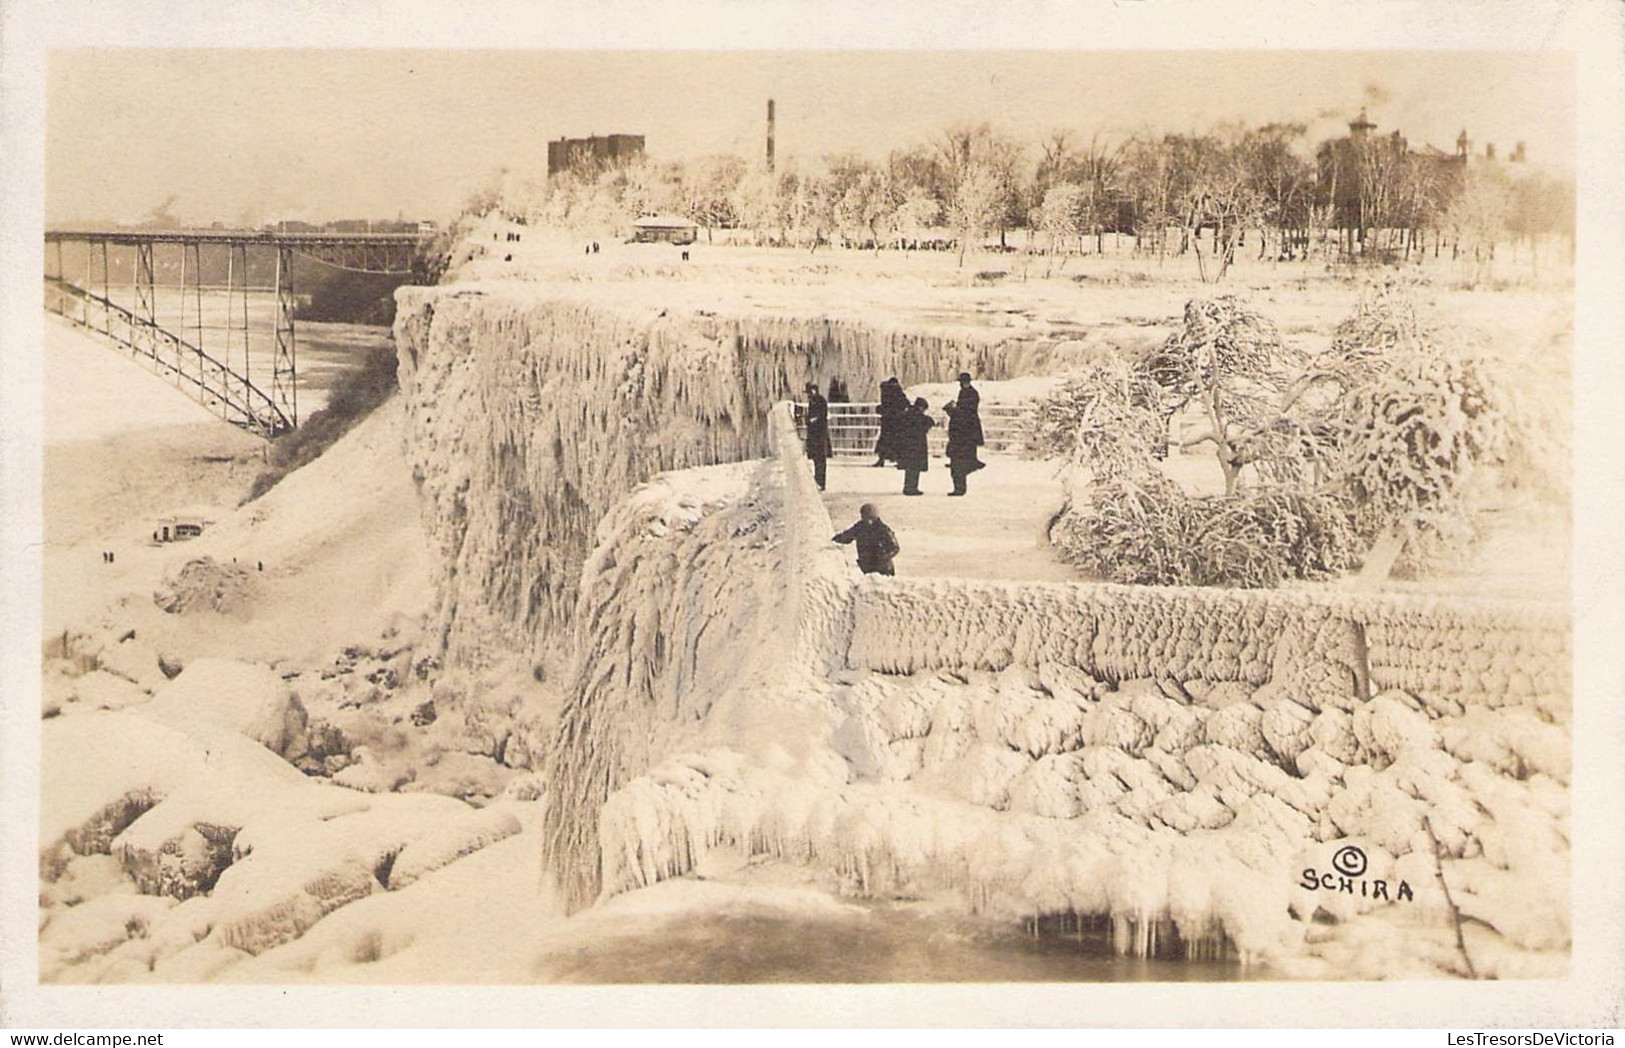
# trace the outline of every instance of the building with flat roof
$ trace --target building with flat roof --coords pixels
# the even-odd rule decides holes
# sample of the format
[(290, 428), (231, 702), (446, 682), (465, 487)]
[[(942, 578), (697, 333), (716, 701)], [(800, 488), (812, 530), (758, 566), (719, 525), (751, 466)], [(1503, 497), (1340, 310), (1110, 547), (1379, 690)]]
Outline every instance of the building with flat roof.
[(697, 239), (698, 227), (696, 223), (681, 216), (659, 215), (641, 217), (633, 222), (634, 241), (642, 243), (670, 243), (680, 245), (693, 244)]
[(567, 170), (602, 169), (623, 165), (644, 153), (645, 135), (611, 134), (604, 136), (591, 136), (583, 138), (559, 138), (548, 143), (548, 172), (550, 177)]

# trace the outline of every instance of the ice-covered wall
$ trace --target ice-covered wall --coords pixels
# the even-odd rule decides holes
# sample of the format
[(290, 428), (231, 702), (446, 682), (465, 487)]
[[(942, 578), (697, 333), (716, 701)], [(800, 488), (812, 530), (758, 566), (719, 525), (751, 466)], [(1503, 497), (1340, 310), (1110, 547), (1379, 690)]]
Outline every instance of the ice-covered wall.
[(1470, 601), (1396, 595), (1374, 596), (1318, 592), (894, 579), (869, 579), (854, 592), (848, 665), (890, 674), (939, 669), (1002, 669), (1058, 662), (1110, 681), (1143, 678), (1266, 685), (1337, 695), (1363, 695), (1398, 687), (1451, 707), (1528, 705), (1556, 714), (1569, 704), (1570, 630), (1567, 611), (1505, 601)]
[(451, 665), (479, 665), (519, 652), (556, 674), (569, 647), (548, 626), (568, 622), (575, 604), (577, 576), (592, 544), (595, 528), (619, 499), (660, 471), (760, 458), (769, 452), (767, 410), (806, 382), (840, 376), (858, 391), (894, 373), (907, 383), (943, 379), (965, 368), (994, 379), (1008, 374), (1014, 349), (986, 339), (890, 331), (830, 319), (733, 316), (573, 299), (556, 289), (492, 285), (400, 289), (395, 333), (406, 420), (406, 452), (426, 503), (425, 516), (441, 555), (439, 623)]

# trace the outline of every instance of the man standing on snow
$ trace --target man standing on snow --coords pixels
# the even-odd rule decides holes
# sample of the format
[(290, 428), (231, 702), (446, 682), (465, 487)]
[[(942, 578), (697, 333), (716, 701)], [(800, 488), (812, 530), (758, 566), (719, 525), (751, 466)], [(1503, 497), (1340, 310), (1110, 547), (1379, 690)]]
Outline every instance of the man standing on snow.
[(919, 475), (929, 469), (929, 454), (928, 433), (935, 423), (927, 413), (928, 402), (921, 396), (907, 410), (900, 421), (897, 448), (897, 466), (904, 471), (904, 486), (902, 494), (906, 496), (918, 496), (923, 494), (919, 489)]
[(967, 494), (966, 480), (969, 474), (980, 469), (986, 464), (978, 460), (976, 438), (977, 434), (971, 426), (976, 417), (954, 402), (943, 404), (943, 409), (948, 418), (946, 455), (953, 484), (952, 496), (963, 496)]
[(956, 404), (958, 410), (963, 416), (969, 439), (973, 441), (973, 447), (981, 447), (985, 442), (981, 421), (979, 415), (979, 393), (971, 383), (972, 379), (971, 374), (962, 372), (958, 376), (960, 391)]
[(807, 401), (805, 421), (805, 448), (807, 456), (813, 461), (815, 481), (821, 491), (825, 489), (827, 460), (833, 453), (829, 429), (828, 403), (820, 393), (816, 383), (809, 382), (806, 386)]
[(864, 503), (860, 508), (860, 520), (844, 531), (834, 536), (833, 541), (840, 544), (856, 543), (858, 566), (864, 574), (874, 573), (889, 576), (895, 575), (893, 559), (901, 549), (892, 530), (880, 519), (877, 507), (871, 503)]

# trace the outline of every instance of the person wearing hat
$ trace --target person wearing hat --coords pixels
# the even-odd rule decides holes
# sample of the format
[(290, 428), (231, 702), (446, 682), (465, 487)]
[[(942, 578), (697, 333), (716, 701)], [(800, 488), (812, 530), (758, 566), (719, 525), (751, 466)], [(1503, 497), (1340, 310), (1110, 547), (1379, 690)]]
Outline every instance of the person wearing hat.
[(979, 393), (972, 384), (972, 376), (967, 372), (961, 372), (957, 379), (960, 389), (956, 404), (959, 411), (964, 417), (969, 439), (973, 441), (973, 447), (981, 447), (985, 442), (981, 421), (979, 415)]
[(805, 448), (807, 456), (813, 462), (815, 482), (821, 491), (825, 490), (827, 460), (834, 454), (830, 437), (827, 400), (820, 394), (816, 383), (810, 381), (805, 387), (807, 398), (805, 421)]
[(904, 486), (902, 494), (909, 496), (918, 496), (923, 494), (919, 489), (919, 478), (929, 467), (928, 433), (935, 423), (927, 413), (928, 402), (921, 396), (906, 411), (900, 422), (897, 449), (897, 464), (904, 472)]
[(880, 518), (877, 506), (872, 503), (865, 503), (860, 508), (860, 519), (849, 528), (833, 537), (833, 541), (840, 544), (856, 543), (858, 566), (863, 573), (891, 576), (895, 574), (893, 559), (901, 549), (893, 532)]

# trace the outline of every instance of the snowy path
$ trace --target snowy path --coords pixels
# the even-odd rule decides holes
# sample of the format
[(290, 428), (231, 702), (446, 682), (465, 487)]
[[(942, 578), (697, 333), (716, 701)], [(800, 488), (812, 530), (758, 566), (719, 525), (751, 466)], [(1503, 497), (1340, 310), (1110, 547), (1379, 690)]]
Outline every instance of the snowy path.
[(882, 518), (893, 528), (904, 551), (897, 558), (897, 572), (901, 576), (998, 579), (1029, 581), (1077, 581), (1081, 576), (1057, 558), (1047, 540), (1048, 523), (1061, 507), (1063, 494), (1052, 463), (989, 455), (988, 468), (971, 476), (967, 498), (948, 498), (951, 482), (944, 460), (935, 459), (921, 481), (922, 498), (901, 496), (903, 474), (892, 467), (875, 468), (867, 462), (838, 460), (829, 464), (826, 503), (837, 529), (856, 521), (861, 503), (876, 502)]

